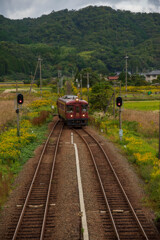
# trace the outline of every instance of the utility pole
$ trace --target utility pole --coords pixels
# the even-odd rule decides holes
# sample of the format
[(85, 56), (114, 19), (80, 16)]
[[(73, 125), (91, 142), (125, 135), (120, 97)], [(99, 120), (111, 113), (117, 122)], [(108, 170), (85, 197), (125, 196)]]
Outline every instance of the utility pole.
[(82, 74), (80, 74), (80, 79), (81, 91), (81, 100), (82, 98)]
[(59, 95), (60, 91), (60, 86), (62, 89), (61, 79), (62, 81), (61, 77), (62, 79), (62, 71), (60, 70), (58, 70), (58, 77), (57, 88), (57, 92)]
[(18, 94), (18, 88), (17, 79), (16, 82), (16, 94)]
[(63, 88), (63, 84), (64, 76), (61, 76), (61, 81), (60, 79), (61, 85), (61, 90)]
[(75, 80), (77, 87), (78, 89), (79, 87), (78, 79)]
[(115, 81), (114, 83), (114, 90), (113, 103), (113, 116), (115, 119)]
[(88, 104), (89, 102), (89, 73), (87, 71), (87, 90), (88, 100)]
[(34, 82), (37, 71), (39, 63), (39, 61), (37, 61), (37, 63), (34, 75), (32, 81), (31, 80), (30, 92), (31, 94), (32, 86), (32, 85)]
[(72, 79), (74, 79), (74, 71), (72, 69)]
[(126, 61), (126, 72), (125, 81), (125, 85), (126, 97), (127, 95), (127, 73), (128, 75), (127, 69), (128, 65), (127, 67), (127, 60), (128, 58), (127, 53), (125, 57)]
[(41, 62), (42, 60), (39, 56), (38, 60), (40, 69), (40, 86), (41, 98), (42, 96), (42, 82), (41, 69)]

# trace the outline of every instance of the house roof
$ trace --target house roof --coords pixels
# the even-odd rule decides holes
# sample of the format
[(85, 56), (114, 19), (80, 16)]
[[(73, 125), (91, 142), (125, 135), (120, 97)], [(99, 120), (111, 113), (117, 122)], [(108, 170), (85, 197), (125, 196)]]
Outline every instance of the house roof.
[(118, 80), (119, 78), (119, 76), (108, 76), (108, 80)]
[(151, 75), (160, 75), (160, 70), (155, 70), (153, 71), (152, 71), (146, 74), (146, 76)]

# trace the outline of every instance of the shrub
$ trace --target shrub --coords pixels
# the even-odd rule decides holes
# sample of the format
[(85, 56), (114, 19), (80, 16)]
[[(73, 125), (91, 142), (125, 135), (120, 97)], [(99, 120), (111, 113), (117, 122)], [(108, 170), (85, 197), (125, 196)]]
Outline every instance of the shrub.
[(25, 146), (31, 142), (33, 142), (35, 139), (36, 138), (35, 134), (29, 132), (30, 122), (26, 120), (24, 121), (22, 121), (22, 125), (20, 131), (20, 137), (21, 138), (17, 137), (17, 130), (15, 129), (11, 129), (1, 134), (0, 142), (1, 140), (0, 149), (0, 159), (2, 159), (2, 163), (6, 163), (9, 165), (13, 162), (15, 162), (19, 160), (20, 159), (21, 147)]
[(10, 185), (11, 179), (12, 181), (13, 174), (9, 172), (7, 175), (3, 175), (0, 171), (0, 206), (6, 201), (6, 197), (8, 196)]
[(31, 103), (31, 105), (30, 103), (28, 107), (33, 108), (39, 108), (39, 107), (51, 105), (51, 101), (49, 100), (43, 99), (39, 99), (41, 100), (36, 100)]
[(40, 116), (33, 118), (32, 123), (34, 125), (40, 125), (44, 123), (49, 116), (50, 115), (49, 111), (41, 111), (40, 114)]

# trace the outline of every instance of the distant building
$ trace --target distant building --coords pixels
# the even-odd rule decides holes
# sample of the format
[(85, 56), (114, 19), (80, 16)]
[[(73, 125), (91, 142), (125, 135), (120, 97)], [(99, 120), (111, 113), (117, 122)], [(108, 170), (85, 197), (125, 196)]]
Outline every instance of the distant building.
[(119, 78), (119, 76), (115, 75), (117, 76), (109, 76), (106, 78), (110, 81), (118, 80)]
[(145, 78), (147, 82), (151, 82), (152, 84), (152, 81), (157, 79), (160, 74), (160, 70), (155, 70), (151, 72), (145, 74)]
[(122, 72), (116, 72), (115, 74), (119, 76), (121, 73)]

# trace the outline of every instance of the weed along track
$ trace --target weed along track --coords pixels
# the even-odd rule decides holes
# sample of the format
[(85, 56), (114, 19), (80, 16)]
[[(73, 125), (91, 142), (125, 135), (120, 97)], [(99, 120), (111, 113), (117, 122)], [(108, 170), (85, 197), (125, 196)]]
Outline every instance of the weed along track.
[[(23, 176), (25, 181), (23, 189), (23, 193), (19, 193), (16, 197), (16, 203), (12, 208), (7, 218), (9, 222), (6, 228), (6, 233), (2, 236), (0, 233), (0, 239), (21, 239), (40, 239), (59, 240), (63, 239), (70, 240), (100, 240), (131, 239), (138, 240), (142, 239), (155, 240), (159, 240), (158, 234), (151, 221), (148, 221), (141, 207), (137, 203), (136, 197), (134, 192), (137, 186), (133, 190), (128, 180), (131, 175), (127, 173), (127, 178), (119, 163), (118, 158), (111, 159), (110, 163), (107, 156), (111, 151), (103, 138), (97, 135), (94, 130), (87, 127), (80, 129), (71, 129), (66, 126), (63, 126), (63, 122), (54, 120), (52, 130), (48, 138), (35, 157), (27, 169), (24, 171), (29, 175), (29, 179), (25, 180), (26, 175)], [(91, 136), (91, 132), (96, 135), (96, 139)], [(116, 172), (114, 173), (113, 166)]]
[(142, 239), (150, 240), (155, 239), (159, 239), (152, 225), (150, 225), (143, 213), (141, 209), (137, 209), (132, 206), (131, 201), (134, 201), (134, 199), (129, 200), (125, 190), (120, 181), (117, 174), (114, 169), (110, 160), (104, 150), (102, 146), (86, 129), (81, 129), (76, 131), (76, 132), (86, 144), (89, 151), (94, 166), (99, 184), (100, 190), (98, 190), (97, 196), (101, 202), (101, 207), (100, 214), (103, 219), (104, 231), (104, 239), (133, 239), (137, 240)]

